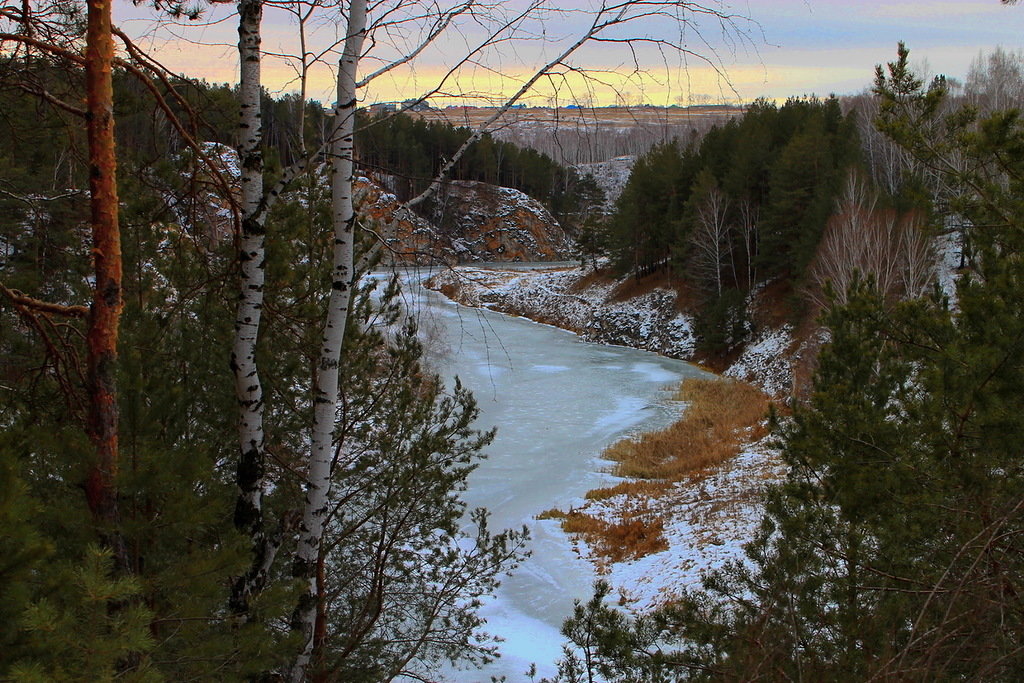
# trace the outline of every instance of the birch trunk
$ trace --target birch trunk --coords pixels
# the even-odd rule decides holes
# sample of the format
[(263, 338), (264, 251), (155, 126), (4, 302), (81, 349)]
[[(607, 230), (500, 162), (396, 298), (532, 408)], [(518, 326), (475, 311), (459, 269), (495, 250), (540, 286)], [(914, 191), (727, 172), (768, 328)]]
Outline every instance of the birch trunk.
[(261, 146), (261, 38), (262, 0), (239, 0), (240, 113), (239, 124), (241, 183), (240, 288), (231, 361), (239, 412), (238, 426), (239, 456), (236, 479), (239, 490), (234, 516), (235, 528), (251, 537), (253, 548), (253, 564), (250, 570), (236, 581), (232, 591), (231, 608), (237, 614), (246, 614), (250, 597), (262, 589), (277, 545), (267, 543), (262, 502), (265, 480), (264, 405), (263, 392), (255, 356), (261, 320), (265, 274), (265, 214), (262, 210), (263, 192), (263, 160)]
[(302, 680), (321, 643), (316, 642), (316, 619), (321, 598), (317, 589), (317, 569), (329, 500), (333, 439), (339, 390), (339, 374), (340, 358), (354, 282), (354, 231), (355, 215), (352, 196), (354, 128), (356, 109), (356, 74), (366, 35), (367, 17), (367, 0), (352, 0), (349, 5), (347, 34), (338, 70), (335, 123), (330, 142), (332, 205), (332, 221), (334, 232), (332, 287), (317, 367), (313, 397), (314, 418), (304, 504), (294, 571), (296, 576), (304, 581), (305, 589), (295, 613), (295, 627), (303, 634), (303, 647), (293, 667), (292, 678), (296, 683)]
[(94, 298), (90, 311), (87, 334), (87, 350), (89, 413), (87, 433), (96, 451), (96, 459), (87, 475), (86, 494), (91, 513), (102, 528), (101, 534), (112, 551), (118, 571), (129, 574), (131, 567), (118, 526), (119, 521), (116, 482), (119, 460), (116, 372), (119, 320), (123, 305), (121, 288), (122, 268), (116, 177), (112, 76), (113, 48), (110, 0), (89, 0), (87, 14), (86, 58), (87, 126), (90, 172), (91, 222), (95, 280)]

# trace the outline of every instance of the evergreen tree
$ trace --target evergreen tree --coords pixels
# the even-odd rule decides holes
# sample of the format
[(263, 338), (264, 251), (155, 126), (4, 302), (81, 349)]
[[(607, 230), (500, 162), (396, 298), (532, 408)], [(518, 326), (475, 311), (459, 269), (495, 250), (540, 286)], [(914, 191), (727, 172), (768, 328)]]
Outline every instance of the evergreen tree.
[[(1020, 642), (1024, 621), (1021, 578), (1024, 573), (1024, 472), (1019, 454), (1024, 418), (1017, 407), (1024, 383), (1024, 265), (1018, 255), (1024, 244), (1024, 212), (1019, 201), (1024, 173), (1024, 125), (1015, 109), (980, 118), (970, 108), (944, 115), (942, 80), (925, 89), (907, 68), (907, 51), (901, 46), (898, 60), (879, 72), (876, 88), (883, 101), (880, 125), (924, 163), (937, 171), (956, 192), (951, 204), (968, 222), (975, 253), (972, 269), (957, 282), (955, 306), (941, 295), (900, 302), (885, 299), (870, 280), (854, 282), (844, 304), (829, 308), (824, 318), (832, 339), (821, 354), (811, 397), (788, 418), (775, 420), (781, 451), (790, 469), (785, 481), (769, 490), (765, 517), (745, 559), (707, 577), (704, 590), (691, 591), (657, 616), (655, 642), (675, 644), (658, 669), (660, 677), (710, 680), (764, 678), (804, 679), (1017, 680), (1024, 668)], [(589, 640), (615, 662), (633, 662), (611, 646), (636, 628), (604, 617), (590, 628)], [(938, 141), (926, 134), (937, 129), (949, 133)], [(643, 650), (640, 664), (649, 665), (654, 655)]]

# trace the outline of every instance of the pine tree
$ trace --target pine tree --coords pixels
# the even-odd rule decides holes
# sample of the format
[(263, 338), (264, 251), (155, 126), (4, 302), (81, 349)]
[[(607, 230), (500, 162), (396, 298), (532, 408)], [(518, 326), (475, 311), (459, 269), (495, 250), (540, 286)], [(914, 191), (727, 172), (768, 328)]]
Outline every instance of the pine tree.
[[(769, 491), (761, 530), (747, 547), (746, 558), (706, 577), (704, 590), (692, 591), (657, 615), (657, 640), (667, 653), (657, 675), (704, 680), (767, 678), (814, 680), (935, 679), (1016, 680), (1024, 669), (1020, 640), (1024, 622), (1021, 578), (1024, 574), (1024, 471), (1020, 457), (1024, 418), (1017, 406), (1024, 389), (1024, 264), (1018, 256), (1024, 244), (1024, 212), (1018, 199), (1024, 189), (1024, 126), (1017, 111), (997, 112), (980, 120), (970, 109), (944, 114), (942, 81), (927, 88), (908, 70), (906, 50), (901, 45), (898, 60), (879, 72), (876, 88), (883, 100), (881, 126), (954, 189), (951, 205), (967, 220), (975, 255), (972, 269), (957, 282), (955, 306), (936, 290), (930, 297), (898, 302), (884, 296), (870, 279), (856, 281), (824, 317), (831, 341), (821, 353), (810, 400), (795, 407), (792, 417), (775, 419), (780, 448), (790, 470), (784, 482)], [(591, 632), (599, 654), (627, 664), (631, 659), (608, 644), (627, 637), (635, 625), (605, 618)], [(951, 164), (952, 154), (969, 164)]]

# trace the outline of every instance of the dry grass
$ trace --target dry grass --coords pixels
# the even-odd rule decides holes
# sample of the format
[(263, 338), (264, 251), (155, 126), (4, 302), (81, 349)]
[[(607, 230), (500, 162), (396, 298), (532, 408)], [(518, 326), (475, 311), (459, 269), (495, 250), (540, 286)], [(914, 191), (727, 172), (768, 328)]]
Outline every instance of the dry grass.
[(768, 397), (752, 386), (732, 380), (689, 379), (684, 381), (676, 398), (690, 402), (681, 420), (662, 430), (620, 440), (606, 449), (603, 457), (616, 463), (612, 472), (618, 476), (646, 480), (678, 481), (718, 465), (737, 455), (743, 443), (763, 437), (766, 429), (764, 422), (769, 403)]
[(570, 511), (562, 521), (562, 527), (565, 532), (582, 536), (598, 556), (612, 562), (619, 562), (624, 560), (637, 558), (667, 549), (668, 544), (664, 536), (664, 522), (662, 518), (652, 513), (646, 508), (638, 508), (630, 510), (623, 510), (619, 518), (612, 523), (582, 512)]
[(589, 272), (574, 283), (568, 290), (571, 293), (580, 293), (597, 284), (604, 284), (612, 282), (613, 278), (603, 270), (595, 269)]
[[(731, 379), (685, 379), (675, 398), (690, 403), (680, 421), (662, 430), (619, 441), (608, 448), (602, 456), (615, 462), (614, 473), (630, 480), (588, 492), (583, 508), (564, 512), (554, 508), (538, 515), (537, 519), (557, 519), (566, 533), (584, 538), (600, 564), (638, 558), (668, 549), (662, 512), (672, 508), (663, 501), (654, 504), (661, 512), (651, 509), (654, 501), (678, 489), (673, 483), (695, 476), (737, 455), (744, 444), (760, 438), (766, 433), (765, 420), (769, 404), (768, 397), (750, 385)], [(715, 507), (728, 506), (733, 501), (717, 501)], [(596, 509), (600, 514), (589, 514)]]
[(659, 288), (672, 289), (674, 284), (669, 269), (661, 269), (649, 275), (639, 278), (635, 275), (631, 275), (620, 282), (612, 291), (609, 296), (610, 301), (623, 302), (647, 294)]
[(594, 489), (586, 493), (586, 499), (596, 501), (606, 500), (618, 496), (633, 497), (637, 496), (656, 497), (663, 493), (671, 487), (671, 483), (664, 481), (640, 480), (631, 480), (618, 483), (614, 486)]
[(616, 509), (617, 518), (612, 522), (582, 511), (570, 509), (567, 513), (554, 507), (535, 516), (539, 520), (560, 520), (563, 531), (583, 538), (590, 546), (596, 556), (608, 562), (619, 562), (623, 560), (637, 558), (667, 549), (668, 545), (664, 535), (664, 519), (649, 508), (646, 502), (631, 502)]
[(439, 287), (437, 291), (438, 291), (446, 297), (454, 301), (458, 301), (462, 294), (462, 287), (460, 283), (454, 282), (446, 282)]

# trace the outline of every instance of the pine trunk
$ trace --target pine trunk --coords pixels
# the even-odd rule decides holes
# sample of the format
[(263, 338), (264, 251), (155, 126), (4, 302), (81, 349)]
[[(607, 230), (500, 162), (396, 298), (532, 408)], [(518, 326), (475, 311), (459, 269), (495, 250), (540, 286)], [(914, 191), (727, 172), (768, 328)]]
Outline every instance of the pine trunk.
[(111, 0), (89, 0), (87, 14), (86, 58), (87, 122), (90, 172), (91, 220), (95, 280), (94, 296), (90, 312), (87, 336), (89, 414), (87, 426), (88, 435), (96, 450), (96, 459), (89, 471), (86, 487), (88, 505), (114, 555), (116, 568), (126, 574), (132, 569), (118, 526), (119, 521), (116, 482), (119, 461), (116, 373), (119, 320), (123, 304), (121, 288), (122, 266), (116, 179), (112, 75), (114, 48), (111, 29)]
[(334, 232), (332, 287), (316, 373), (313, 397), (314, 418), (302, 521), (295, 565), (295, 575), (304, 581), (306, 587), (295, 614), (295, 626), (303, 634), (303, 649), (296, 661), (292, 681), (301, 681), (315, 655), (317, 617), (323, 597), (318, 591), (316, 574), (329, 500), (333, 439), (339, 391), (339, 374), (340, 358), (354, 282), (354, 231), (355, 215), (352, 195), (354, 130), (356, 107), (356, 74), (366, 32), (366, 0), (352, 0), (349, 6), (347, 36), (339, 66), (334, 128), (330, 142), (332, 202), (332, 221)]

